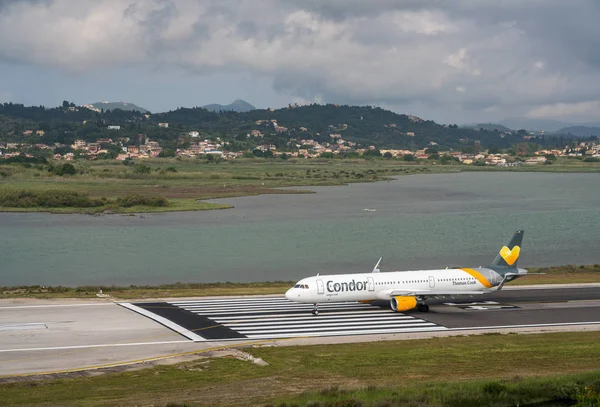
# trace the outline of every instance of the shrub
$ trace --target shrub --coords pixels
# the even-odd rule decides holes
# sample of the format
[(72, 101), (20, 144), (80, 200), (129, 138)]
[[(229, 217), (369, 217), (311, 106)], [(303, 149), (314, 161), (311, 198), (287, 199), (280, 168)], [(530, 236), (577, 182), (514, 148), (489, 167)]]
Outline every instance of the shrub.
[(168, 199), (158, 196), (145, 196), (137, 194), (134, 195), (130, 195), (123, 197), (117, 199), (117, 204), (121, 207), (145, 206), (158, 207), (165, 207), (169, 205)]
[(142, 164), (138, 165), (134, 165), (134, 167), (133, 172), (137, 174), (147, 174), (151, 173), (151, 169), (149, 166)]
[(10, 190), (0, 192), (0, 207), (24, 208), (37, 207), (53, 208), (64, 207), (81, 207), (85, 208), (94, 207), (99, 207), (104, 205), (107, 201), (100, 199), (91, 199), (88, 195), (73, 191), (55, 190), (46, 191)]

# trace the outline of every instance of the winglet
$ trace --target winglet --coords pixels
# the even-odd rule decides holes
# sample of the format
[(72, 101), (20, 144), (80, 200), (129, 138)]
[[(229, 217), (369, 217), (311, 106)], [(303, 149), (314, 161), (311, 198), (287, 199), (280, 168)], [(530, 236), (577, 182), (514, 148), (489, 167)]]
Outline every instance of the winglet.
[(382, 259), (382, 257), (380, 257), (377, 263), (373, 269), (372, 272), (374, 273), (378, 273), (380, 272), (379, 265), (380, 267), (380, 263)]

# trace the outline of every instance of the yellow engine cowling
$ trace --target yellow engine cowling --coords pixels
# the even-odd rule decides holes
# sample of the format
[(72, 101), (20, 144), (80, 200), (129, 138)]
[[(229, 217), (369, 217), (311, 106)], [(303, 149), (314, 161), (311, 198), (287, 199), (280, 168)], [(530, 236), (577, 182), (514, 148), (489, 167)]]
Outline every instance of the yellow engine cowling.
[(398, 312), (402, 312), (407, 311), (413, 309), (417, 307), (417, 302), (416, 297), (412, 296), (396, 296), (391, 298), (390, 302), (392, 310)]

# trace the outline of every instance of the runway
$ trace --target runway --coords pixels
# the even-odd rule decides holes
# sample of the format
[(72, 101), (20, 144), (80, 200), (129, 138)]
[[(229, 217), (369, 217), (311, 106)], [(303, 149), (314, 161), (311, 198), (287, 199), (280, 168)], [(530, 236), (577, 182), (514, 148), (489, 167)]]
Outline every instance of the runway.
[(542, 330), (600, 329), (600, 283), (575, 287), (508, 287), (494, 294), (452, 301), (433, 301), (429, 313), (413, 312), (393, 313), (386, 302), (369, 304), (353, 303), (323, 304), (317, 317), (311, 314), (312, 305), (291, 303), (282, 296), (254, 296), (230, 298), (175, 299), (157, 301), (132, 302), (12, 300), (0, 300), (0, 377), (108, 367), (129, 363), (138, 363), (165, 357), (169, 355), (203, 351), (244, 344), (263, 344), (296, 345), (418, 338), (481, 332), (531, 332)]
[[(335, 303), (319, 304), (319, 316), (311, 315), (312, 305), (291, 302), (282, 296), (192, 300), (163, 302), (121, 303), (126, 307), (160, 322), (168, 321), (167, 326), (175, 325), (182, 336), (198, 341), (225, 341), (245, 339), (278, 339), (285, 338), (343, 336), (377, 334), (391, 334), (448, 330), (463, 330), (512, 326), (547, 326), (574, 323), (600, 323), (600, 311), (596, 304), (560, 303), (574, 298), (600, 302), (600, 289), (593, 287), (579, 288), (566, 288), (558, 290), (538, 289), (521, 290), (513, 289), (468, 299), (449, 301), (439, 300), (431, 301), (431, 311), (427, 313), (415, 312), (397, 313), (391, 311), (387, 301), (379, 301), (367, 304), (359, 303)], [(549, 301), (553, 303), (559, 302), (559, 306), (543, 305)]]

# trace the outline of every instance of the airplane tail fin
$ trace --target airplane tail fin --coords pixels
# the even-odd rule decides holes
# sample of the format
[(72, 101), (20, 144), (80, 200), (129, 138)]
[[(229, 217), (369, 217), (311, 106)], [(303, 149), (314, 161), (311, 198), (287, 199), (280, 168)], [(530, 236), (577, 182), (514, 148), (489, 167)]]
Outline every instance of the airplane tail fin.
[(516, 269), (521, 250), (521, 246), (524, 232), (524, 230), (517, 230), (512, 236), (508, 242), (503, 246), (494, 260), (489, 267), (494, 268), (499, 267), (501, 268)]

